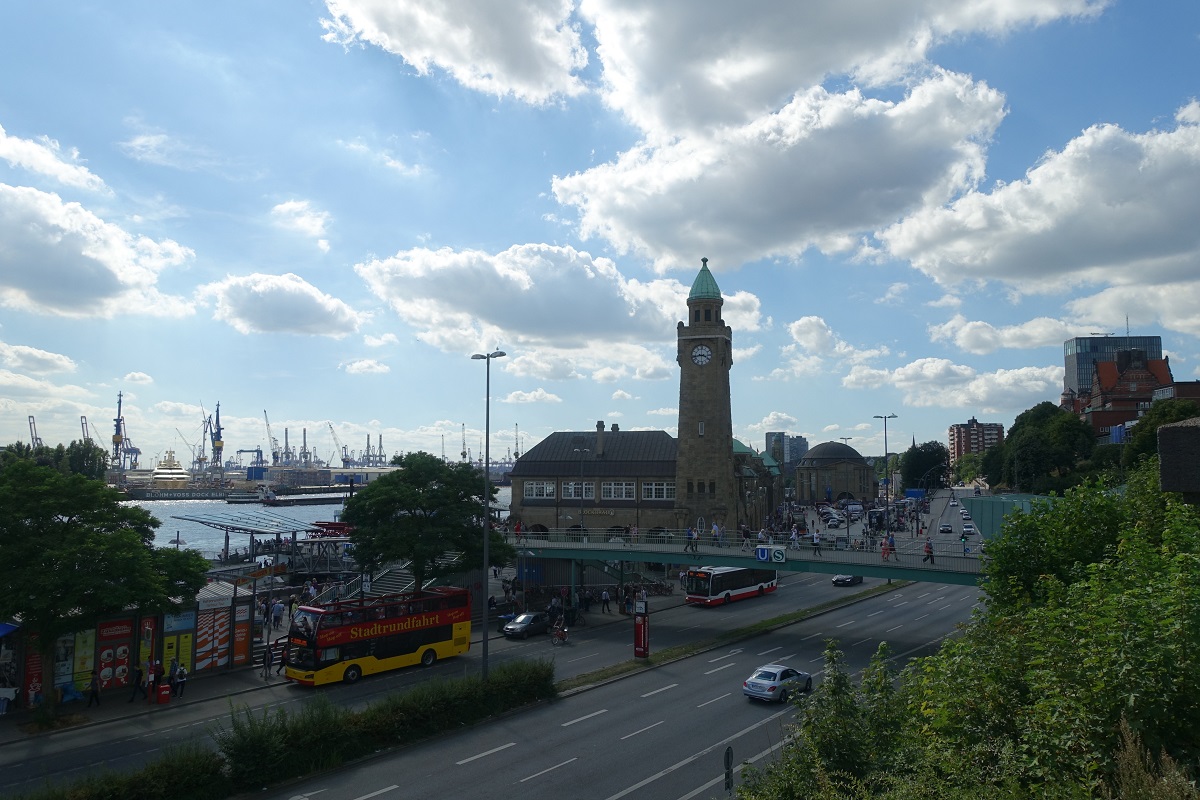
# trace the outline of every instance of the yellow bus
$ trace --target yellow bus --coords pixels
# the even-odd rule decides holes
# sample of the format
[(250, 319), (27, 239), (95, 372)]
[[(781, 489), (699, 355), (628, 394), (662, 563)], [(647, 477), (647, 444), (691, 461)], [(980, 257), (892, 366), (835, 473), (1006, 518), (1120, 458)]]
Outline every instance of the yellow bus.
[(463, 654), (469, 650), (471, 630), (470, 599), (467, 590), (454, 587), (436, 587), (422, 591), (339, 601), (324, 607), (301, 606), (291, 620), (288, 639), (286, 675), (288, 679), (305, 686), (314, 686), (334, 682), (354, 683), (363, 676), (417, 664), (430, 666), (439, 659)]

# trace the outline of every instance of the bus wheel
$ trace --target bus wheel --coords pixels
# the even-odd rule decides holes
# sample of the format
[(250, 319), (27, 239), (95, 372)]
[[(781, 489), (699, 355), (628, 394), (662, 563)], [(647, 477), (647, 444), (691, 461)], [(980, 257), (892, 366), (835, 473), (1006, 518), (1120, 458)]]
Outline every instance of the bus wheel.
[(355, 684), (361, 677), (361, 669), (355, 665), (350, 665), (345, 671), (343, 679), (346, 684)]
[(427, 649), (422, 653), (421, 660), (421, 664), (426, 667), (432, 666), (437, 661), (437, 654), (431, 649)]
[(732, 594), (726, 593), (723, 601), (725, 604), (729, 604), (732, 600), (731, 595)]
[(761, 584), (758, 589), (758, 594), (761, 598), (761, 596), (765, 596), (765, 589)]

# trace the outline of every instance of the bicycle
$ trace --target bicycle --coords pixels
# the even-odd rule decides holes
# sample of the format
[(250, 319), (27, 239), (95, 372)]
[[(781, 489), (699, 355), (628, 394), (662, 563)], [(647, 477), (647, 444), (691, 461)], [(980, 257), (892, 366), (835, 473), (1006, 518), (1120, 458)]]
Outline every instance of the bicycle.
[(552, 629), (551, 642), (553, 646), (563, 645), (567, 644), (568, 638), (568, 631), (566, 627)]

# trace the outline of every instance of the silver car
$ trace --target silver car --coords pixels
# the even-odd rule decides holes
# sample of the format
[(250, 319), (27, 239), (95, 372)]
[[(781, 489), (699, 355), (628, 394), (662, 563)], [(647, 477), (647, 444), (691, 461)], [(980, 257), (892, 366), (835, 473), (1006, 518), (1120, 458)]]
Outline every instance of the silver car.
[(769, 664), (758, 667), (743, 683), (743, 694), (749, 698), (769, 701), (786, 702), (791, 692), (796, 691), (810, 692), (812, 688), (812, 679), (810, 674), (784, 665), (776, 664)]

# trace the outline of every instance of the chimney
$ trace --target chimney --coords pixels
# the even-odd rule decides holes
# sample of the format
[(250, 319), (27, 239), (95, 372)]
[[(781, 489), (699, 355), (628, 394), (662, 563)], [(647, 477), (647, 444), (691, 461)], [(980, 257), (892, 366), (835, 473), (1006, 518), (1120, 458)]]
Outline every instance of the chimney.
[(594, 457), (598, 458), (603, 456), (604, 450), (604, 442), (603, 442), (605, 427), (604, 421), (602, 420), (596, 422), (596, 439)]
[(611, 431), (615, 433), (619, 432), (619, 428), (618, 424), (614, 423), (611, 426)]

